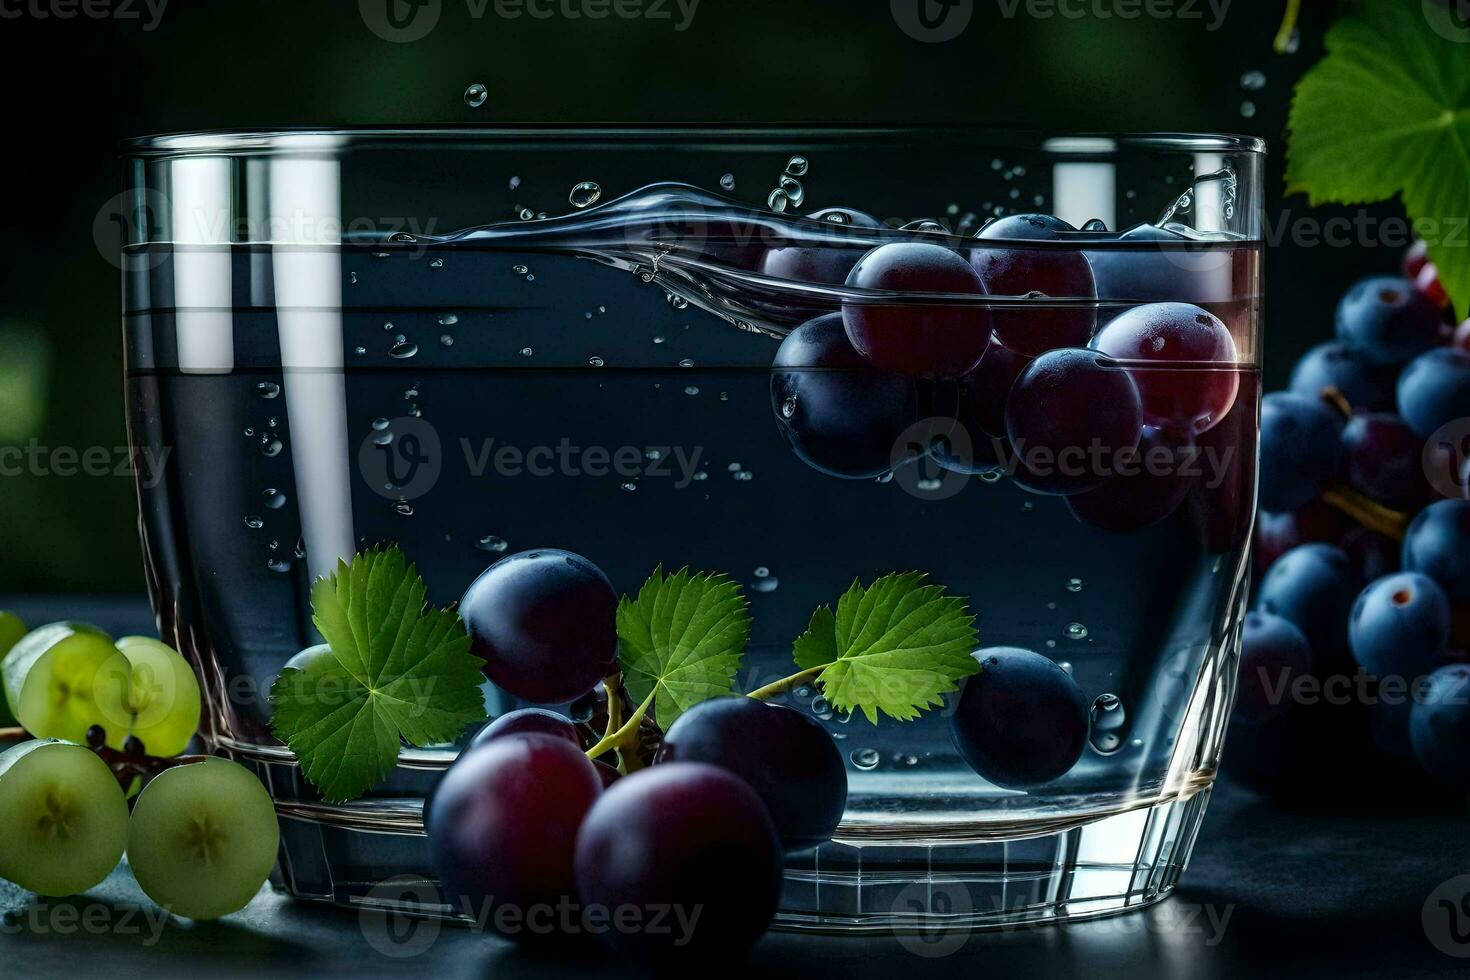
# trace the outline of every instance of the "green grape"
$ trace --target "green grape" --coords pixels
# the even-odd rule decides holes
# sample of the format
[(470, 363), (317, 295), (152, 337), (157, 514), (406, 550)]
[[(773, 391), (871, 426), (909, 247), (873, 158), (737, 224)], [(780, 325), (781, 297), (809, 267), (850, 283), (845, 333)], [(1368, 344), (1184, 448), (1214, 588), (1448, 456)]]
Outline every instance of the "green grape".
[(192, 667), (179, 653), (159, 641), (145, 637), (129, 636), (118, 640), (116, 644), (131, 666), (128, 709), (132, 716), (131, 734), (142, 742), (146, 752), (153, 756), (168, 757), (180, 754), (198, 729), (201, 712), (201, 697), (199, 685)]
[[(0, 611), (0, 661), (27, 632), (22, 620), (12, 612)], [(11, 727), (18, 724), (8, 704), (2, 688), (0, 690), (0, 727)]]
[(65, 622), (44, 626), (25, 635), (0, 662), (0, 680), (13, 715), (33, 736), (85, 743), (88, 728), (100, 724), (106, 731), (108, 745), (120, 749), (128, 736), (132, 715), (128, 708), (130, 664), (105, 633), (88, 625)]
[(128, 835), (128, 810), (116, 777), (96, 753), (84, 747), (63, 742), (35, 740), (11, 747), (0, 756), (0, 876), (26, 889), (53, 897), (80, 893), (100, 883), (115, 868), (121, 858)]
[(146, 785), (135, 804), (128, 830), (127, 854), (132, 871), (146, 895), (175, 915), (197, 920), (215, 919), (243, 908), (255, 896), (273, 868), (279, 843), (279, 829), (273, 804), (260, 780), (246, 768), (224, 759), (214, 758), (165, 770)]

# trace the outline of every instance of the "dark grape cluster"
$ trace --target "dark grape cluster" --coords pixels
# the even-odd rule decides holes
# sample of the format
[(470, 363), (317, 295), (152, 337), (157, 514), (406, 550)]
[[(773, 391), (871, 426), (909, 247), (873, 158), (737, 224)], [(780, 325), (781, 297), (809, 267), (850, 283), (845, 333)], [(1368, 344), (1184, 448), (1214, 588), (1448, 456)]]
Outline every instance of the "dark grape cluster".
[(1256, 566), (1263, 574), (1244, 632), (1239, 692), (1224, 768), (1244, 781), (1268, 790), (1304, 790), (1340, 774), (1330, 760), (1353, 757), (1356, 779), (1372, 764), (1412, 779), (1417, 771), (1460, 788), (1470, 788), (1470, 704), (1452, 697), (1464, 689), (1470, 632), (1470, 327), (1453, 328), (1452, 309), (1421, 243), (1406, 255), (1402, 277), (1367, 278), (1350, 289), (1337, 307), (1337, 339), (1314, 347), (1294, 366), (1289, 391), (1267, 394), (1262, 404)]

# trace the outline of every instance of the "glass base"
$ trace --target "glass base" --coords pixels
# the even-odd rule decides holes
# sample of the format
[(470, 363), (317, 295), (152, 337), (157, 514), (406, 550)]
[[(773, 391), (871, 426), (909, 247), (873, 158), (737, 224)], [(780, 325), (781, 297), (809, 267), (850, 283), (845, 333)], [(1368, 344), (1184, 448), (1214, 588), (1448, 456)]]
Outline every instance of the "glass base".
[[(805, 854), (788, 857), (782, 900), (773, 928), (789, 931), (830, 933), (968, 931), (1091, 917), (1144, 907), (1168, 895), (1184, 870), (1210, 795), (1209, 781), (1196, 775), (1185, 793), (1120, 811), (1049, 825), (1011, 825), (1009, 835), (992, 826), (984, 839), (923, 841), (840, 838)], [(430, 869), (418, 800), (377, 800), (338, 806), (277, 799), (282, 831), (282, 856), (272, 881), (278, 889), (300, 899), (449, 920), (464, 918), (444, 898)], [(279, 766), (256, 756), (253, 760), (269, 784)]]

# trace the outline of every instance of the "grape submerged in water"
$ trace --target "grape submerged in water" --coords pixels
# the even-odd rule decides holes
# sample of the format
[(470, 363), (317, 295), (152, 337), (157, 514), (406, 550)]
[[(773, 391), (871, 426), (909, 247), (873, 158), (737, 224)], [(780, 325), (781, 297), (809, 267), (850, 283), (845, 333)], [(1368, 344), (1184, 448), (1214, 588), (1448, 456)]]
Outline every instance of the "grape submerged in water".
[(997, 646), (975, 652), (982, 669), (967, 678), (955, 701), (950, 732), (957, 750), (975, 772), (1003, 788), (1023, 789), (1052, 782), (1068, 772), (1081, 756), (1087, 741), (1089, 726), (1087, 700), (1074, 678), (1053, 661), (1030, 650)]
[(1052, 246), (1026, 246), (1023, 241), (1053, 242), (1076, 230), (1066, 222), (1047, 214), (1016, 214), (990, 222), (976, 236), (987, 241), (1018, 243), (987, 245), (973, 250), (971, 261), (990, 295), (1026, 298), (1035, 300), (1036, 309), (996, 309), (992, 326), (997, 337), (1009, 348), (1032, 357), (1055, 348), (1085, 346), (1095, 329), (1097, 316), (1095, 306), (1049, 306), (1046, 300), (1096, 300), (1097, 288), (1090, 262), (1084, 252)]
[(630, 906), (648, 916), (661, 909), (674, 912), (661, 916), (662, 929), (618, 927), (615, 920), (599, 933), (604, 942), (633, 959), (660, 966), (675, 960), (708, 962), (742, 953), (765, 932), (776, 912), (782, 879), (780, 842), (771, 818), (755, 792), (737, 776), (717, 766), (694, 762), (670, 762), (630, 774), (605, 791), (587, 815), (575, 846), (576, 883), (583, 904), (608, 912)]
[[(854, 289), (885, 293), (941, 294), (941, 299), (872, 296), (844, 300), (842, 315), (846, 333), (857, 352), (876, 367), (916, 377), (956, 378), (973, 369), (989, 344), (992, 322), (991, 312), (977, 305), (986, 292), (983, 282), (965, 258), (947, 247), (923, 242), (899, 242), (882, 245), (863, 256), (848, 275), (846, 285)], [(974, 297), (976, 302), (966, 302), (964, 297)]]
[[(838, 285), (842, 284), (865, 251), (861, 246), (843, 248), (829, 242), (820, 247), (792, 245), (772, 248), (764, 256), (761, 268), (763, 274), (786, 281)], [(824, 223), (826, 234), (831, 234), (831, 227), (869, 229), (882, 228), (882, 222), (870, 215), (848, 208), (828, 208), (807, 215), (805, 219)]]
[(732, 772), (752, 787), (765, 805), (786, 850), (806, 849), (831, 839), (846, 807), (847, 781), (843, 757), (828, 731), (811, 716), (786, 706), (769, 704), (747, 697), (723, 697), (701, 702), (680, 716), (670, 728), (655, 761), (659, 763), (679, 761), (710, 763)]
[(801, 459), (822, 473), (845, 478), (873, 478), (891, 470), (896, 446), (902, 433), (918, 419), (919, 409), (914, 379), (874, 367), (854, 350), (844, 329), (843, 314), (835, 313), (813, 319), (792, 331), (781, 343), (772, 366), (770, 385), (773, 412), (783, 437)]
[(476, 734), (469, 745), (472, 749), (498, 738), (514, 734), (540, 734), (565, 739), (578, 748), (582, 748), (582, 739), (575, 725), (567, 718), (549, 710), (537, 708), (527, 708), (511, 711), (485, 724)]
[(616, 617), (617, 596), (605, 574), (590, 561), (573, 553), (552, 548), (511, 555), (493, 564), (472, 583), (458, 604), (471, 640), (473, 652), (485, 661), (484, 672), (493, 682), (518, 697), (536, 704), (564, 703), (583, 696), (611, 672), (617, 654)]
[[(1139, 390), (1146, 423), (1192, 433), (1204, 432), (1219, 422), (1233, 405), (1239, 389), (1239, 375), (1233, 367), (1238, 355), (1231, 335), (1224, 323), (1203, 308), (1183, 303), (1156, 303), (1129, 309), (1108, 323), (1092, 341), (1091, 347), (1117, 360), (1139, 365), (1131, 372)], [(1170, 362), (1191, 362), (1191, 369), (1170, 368)], [(1219, 370), (1199, 369), (1198, 364), (1219, 364)]]

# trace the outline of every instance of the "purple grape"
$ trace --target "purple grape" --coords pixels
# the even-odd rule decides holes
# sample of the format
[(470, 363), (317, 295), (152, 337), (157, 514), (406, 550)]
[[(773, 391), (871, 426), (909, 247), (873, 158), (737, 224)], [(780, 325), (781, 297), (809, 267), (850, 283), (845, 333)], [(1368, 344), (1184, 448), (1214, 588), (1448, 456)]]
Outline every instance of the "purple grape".
[[(994, 337), (979, 364), (960, 380), (954, 395), (956, 420), (963, 428), (971, 450), (966, 454), (953, 451), (953, 443), (942, 442), (931, 452), (946, 468), (964, 473), (982, 473), (997, 470), (1002, 464), (1002, 455), (1010, 455), (1005, 438), (1005, 403), (1012, 386), (1032, 359), (1006, 347)], [(944, 410), (936, 409), (933, 414), (943, 414)]]
[(1340, 299), (1336, 314), (1336, 333), (1345, 345), (1374, 363), (1384, 365), (1401, 365), (1440, 342), (1442, 318), (1439, 309), (1417, 291), (1413, 282), (1397, 277), (1378, 276), (1360, 280)]
[(1420, 438), (1428, 439), (1449, 422), (1470, 417), (1470, 352), (1453, 348), (1436, 348), (1416, 357), (1400, 374), (1397, 390), (1397, 402), (1400, 415)]
[(525, 708), (512, 711), (485, 724), (471, 741), (470, 748), (475, 748), (497, 738), (512, 734), (541, 734), (566, 739), (579, 748), (583, 748), (582, 741), (575, 725), (568, 719), (554, 712), (539, 708)]
[(1435, 580), (1443, 589), (1453, 604), (1458, 605), (1470, 602), (1470, 500), (1443, 500), (1430, 505), (1418, 514), (1410, 524), (1403, 543), (1402, 564), (1404, 570), (1420, 572)]
[(599, 760), (593, 760), (593, 765), (604, 789), (609, 788), (622, 777), (622, 773), (617, 769), (610, 765)]
[(1411, 708), (1409, 730), (1414, 755), (1424, 769), (1435, 779), (1464, 790), (1470, 790), (1470, 752), (1465, 749), (1470, 743), (1470, 664), (1453, 664), (1441, 667), (1432, 674), (1424, 691)]
[(1348, 556), (1359, 581), (1370, 582), (1399, 571), (1401, 546), (1399, 542), (1380, 533), (1363, 527), (1352, 527), (1340, 535), (1338, 544)]
[(545, 549), (508, 556), (492, 565), (470, 585), (458, 607), (471, 639), (473, 652), (485, 661), (485, 673), (493, 682), (521, 699), (539, 704), (564, 703), (583, 696), (612, 671), (617, 652), (616, 615), (617, 598), (607, 577), (589, 560), (564, 550)]
[(1374, 676), (1412, 679), (1430, 671), (1440, 662), (1448, 643), (1451, 623), (1450, 604), (1443, 591), (1431, 578), (1415, 572), (1404, 572), (1381, 578), (1369, 585), (1358, 597), (1352, 611), (1349, 626), (1350, 646), (1357, 663)]
[[(1200, 433), (1213, 427), (1231, 410), (1239, 389), (1239, 373), (1232, 367), (1237, 358), (1236, 346), (1225, 324), (1203, 308), (1183, 303), (1156, 303), (1127, 310), (1104, 326), (1089, 346), (1123, 362), (1161, 362), (1159, 367), (1140, 366), (1133, 370), (1147, 424)], [(1170, 362), (1214, 363), (1221, 369), (1169, 369)]]
[(844, 478), (871, 478), (890, 472), (900, 435), (919, 418), (916, 385), (910, 377), (875, 368), (853, 349), (843, 328), (843, 314), (833, 313), (811, 320), (792, 331), (779, 346), (773, 364), (770, 383), (772, 404), (778, 426), (787, 442), (804, 462), (823, 473)]
[(1304, 771), (1313, 761), (1314, 747), (1323, 742), (1312, 729), (1313, 715), (1308, 706), (1292, 698), (1297, 683), (1312, 673), (1312, 650), (1301, 630), (1286, 619), (1260, 612), (1251, 612), (1244, 618), (1236, 704), (1232, 713), (1221, 768), (1235, 781), (1264, 792), (1297, 791)]
[(1341, 418), (1321, 400), (1289, 392), (1275, 392), (1262, 399), (1260, 423), (1260, 445), (1259, 503), (1263, 509), (1278, 513), (1296, 510), (1316, 499), (1338, 476), (1342, 463)]
[[(854, 348), (875, 367), (919, 377), (957, 378), (976, 366), (990, 339), (992, 320), (990, 312), (973, 303), (874, 298), (864, 301), (844, 300), (842, 313), (846, 332)], [(855, 289), (897, 293), (927, 293), (982, 297), (986, 287), (968, 262), (956, 252), (940, 245), (916, 241), (885, 244), (865, 254), (848, 276), (845, 284)]]
[[(519, 942), (546, 936), (532, 927), (536, 921), (554, 920), (556, 907), (575, 898), (573, 858), (578, 829), (602, 791), (601, 780), (582, 751), (562, 738), (538, 734), (518, 734), (498, 738), (462, 754), (435, 789), (426, 814), (431, 859), (451, 903), (472, 914), (491, 913), (483, 919), (494, 925), (514, 921), (520, 926), (505, 933)], [(515, 915), (497, 916), (494, 909), (514, 909)]]
[(1215, 554), (1233, 552), (1247, 543), (1255, 512), (1257, 457), (1255, 449), (1258, 428), (1256, 382), (1255, 375), (1241, 374), (1241, 388), (1235, 406), (1219, 424), (1195, 438), (1202, 474), (1194, 483), (1186, 500), (1186, 509), (1191, 527), (1206, 550)]
[[(1262, 511), (1258, 517), (1256, 533), (1256, 570), (1263, 573), (1286, 552), (1300, 545), (1312, 542), (1320, 542), (1332, 544), (1341, 542), (1344, 549), (1352, 557), (1354, 553), (1347, 543), (1347, 536), (1356, 527), (1340, 510), (1319, 501), (1314, 501), (1295, 511), (1279, 514)], [(1399, 546), (1394, 544), (1395, 555)]]
[[(638, 960), (660, 966), (681, 958), (704, 963), (739, 955), (763, 934), (775, 914), (782, 883), (781, 848), (773, 823), (756, 793), (738, 777), (719, 767), (701, 763), (673, 762), (632, 773), (604, 792), (585, 819), (576, 843), (576, 879), (585, 914), (631, 907), (647, 919), (662, 909), (663, 930), (608, 927), (600, 936), (611, 947)], [(680, 921), (692, 922), (692, 929), (681, 928)]]
[[(762, 262), (761, 270), (765, 275), (788, 281), (836, 285), (844, 283), (848, 275), (863, 253), (861, 247), (844, 247), (835, 242), (821, 246), (787, 246), (769, 249)], [(873, 229), (883, 227), (882, 222), (870, 215), (855, 210), (842, 208), (828, 208), (807, 215), (806, 219), (832, 226)]]
[(1415, 511), (1428, 502), (1433, 491), (1425, 476), (1422, 457), (1425, 442), (1398, 416), (1384, 413), (1354, 415), (1347, 422), (1342, 433), (1345, 461), (1345, 474), (1348, 485), (1379, 503), (1398, 510)]
[(1289, 708), (1282, 698), (1297, 678), (1309, 676), (1312, 668), (1312, 651), (1305, 636), (1297, 626), (1284, 618), (1267, 613), (1257, 611), (1246, 614), (1243, 625), (1240, 666), (1234, 717), (1248, 724), (1258, 724), (1277, 717)]
[(1307, 397), (1318, 398), (1329, 388), (1336, 388), (1357, 412), (1389, 411), (1394, 407), (1397, 373), (1393, 367), (1376, 364), (1339, 341), (1326, 341), (1312, 348), (1298, 361), (1291, 374), (1290, 390)]
[[(1098, 294), (1091, 265), (1083, 251), (1044, 246), (1008, 247), (997, 245), (975, 248), (971, 261), (990, 294), (1000, 296), (1046, 298), (1095, 300)], [(1096, 307), (1072, 308), (1042, 307), (1035, 310), (999, 310), (994, 313), (993, 329), (1002, 342), (1014, 350), (1032, 357), (1056, 348), (1085, 346), (1096, 327)], [(1017, 214), (986, 223), (976, 238), (993, 241), (1054, 241), (1077, 229), (1052, 215)]]
[(846, 809), (847, 781), (843, 757), (828, 731), (810, 715), (784, 706), (767, 704), (748, 697), (724, 697), (703, 701), (682, 714), (668, 730), (655, 762), (704, 762), (729, 770), (752, 787), (768, 809), (784, 848), (789, 851), (807, 849), (830, 839)]
[(1351, 672), (1347, 641), (1347, 626), (1354, 599), (1361, 585), (1346, 554), (1341, 548), (1321, 543), (1310, 543), (1292, 549), (1271, 566), (1261, 584), (1257, 602), (1262, 611), (1287, 619), (1301, 629), (1311, 646), (1317, 667)]
[(1127, 372), (1098, 352), (1075, 348), (1051, 351), (1033, 360), (1012, 388), (1006, 402), (1006, 429), (1020, 464), (1014, 476), (1019, 484), (1038, 493), (1073, 495), (1102, 485), (1119, 462), (1134, 452), (1142, 436), (1143, 422), (1137, 387)]
[(1135, 460), (1128, 464), (1128, 472), (1114, 476), (1095, 489), (1067, 497), (1067, 503), (1074, 516), (1084, 523), (1115, 533), (1129, 533), (1160, 522), (1174, 513), (1187, 497), (1195, 478), (1190, 467), (1193, 460), (1192, 441), (1187, 437), (1171, 438), (1159, 429), (1145, 425)]
[(1012, 647), (993, 647), (974, 652), (982, 670), (968, 677), (956, 699), (950, 722), (953, 741), (960, 754), (974, 771), (999, 787), (1021, 789), (1053, 782), (1071, 770), (1085, 749), (1089, 728), (1087, 699), (1074, 679), (1051, 660), (1032, 651)]

